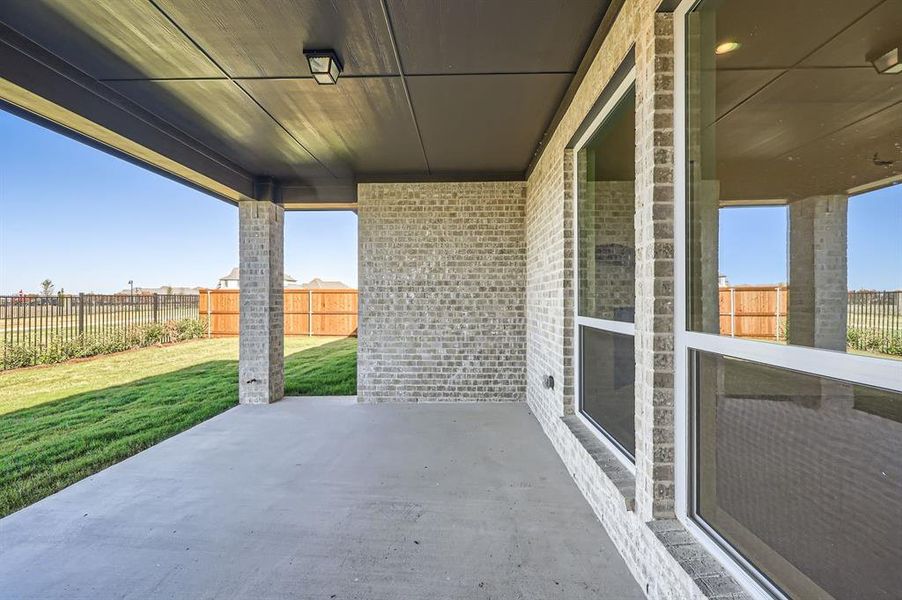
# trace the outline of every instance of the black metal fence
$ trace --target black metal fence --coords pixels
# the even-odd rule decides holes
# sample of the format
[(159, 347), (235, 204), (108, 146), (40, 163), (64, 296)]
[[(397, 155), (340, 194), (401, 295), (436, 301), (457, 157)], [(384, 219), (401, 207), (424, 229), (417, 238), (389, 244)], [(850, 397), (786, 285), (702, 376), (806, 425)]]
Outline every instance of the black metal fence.
[(94, 335), (127, 336), (131, 330), (138, 326), (177, 320), (198, 318), (199, 295), (112, 295), (80, 294), (76, 295), (31, 296), (0, 296), (0, 334), (2, 341), (2, 364), (6, 364), (6, 354), (10, 348), (46, 349), (52, 343), (67, 342)]
[(848, 326), (851, 346), (862, 346), (857, 349), (869, 350), (896, 355), (902, 354), (902, 302), (902, 291), (850, 291), (848, 295)]

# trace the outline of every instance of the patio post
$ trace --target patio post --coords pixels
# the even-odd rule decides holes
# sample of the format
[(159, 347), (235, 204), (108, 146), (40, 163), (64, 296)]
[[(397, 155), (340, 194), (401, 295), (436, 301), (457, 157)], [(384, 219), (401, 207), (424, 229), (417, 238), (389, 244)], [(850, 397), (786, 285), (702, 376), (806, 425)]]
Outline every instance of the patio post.
[[(792, 344), (846, 352), (847, 345), (848, 311), (848, 195), (827, 195), (808, 198), (789, 204), (789, 267), (788, 343)], [(854, 392), (852, 384), (824, 379), (817, 384), (815, 407), (822, 409), (852, 410), (854, 404)]]
[(847, 195), (831, 195), (805, 199), (791, 203), (789, 210), (789, 283), (788, 340), (790, 344), (842, 351), (846, 350), (848, 297), (847, 270)]
[(284, 209), (280, 203), (278, 182), (269, 178), (260, 178), (255, 183), (255, 199), (239, 201), (239, 286), (240, 290), (239, 349), (239, 402), (243, 404), (258, 404), (275, 402), (284, 396), (284, 358), (283, 283)]

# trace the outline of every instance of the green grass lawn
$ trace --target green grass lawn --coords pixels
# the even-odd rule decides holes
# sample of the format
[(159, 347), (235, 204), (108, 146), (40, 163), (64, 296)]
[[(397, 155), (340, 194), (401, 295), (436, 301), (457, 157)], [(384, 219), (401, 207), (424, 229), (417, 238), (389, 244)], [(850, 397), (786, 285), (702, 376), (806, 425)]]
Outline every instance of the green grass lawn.
[[(213, 416), (237, 404), (237, 338), (190, 341), (163, 347), (153, 347), (56, 365), (0, 372), (0, 517), (13, 512)], [(322, 338), (286, 337), (286, 395), (352, 395), (356, 393), (356, 338)]]

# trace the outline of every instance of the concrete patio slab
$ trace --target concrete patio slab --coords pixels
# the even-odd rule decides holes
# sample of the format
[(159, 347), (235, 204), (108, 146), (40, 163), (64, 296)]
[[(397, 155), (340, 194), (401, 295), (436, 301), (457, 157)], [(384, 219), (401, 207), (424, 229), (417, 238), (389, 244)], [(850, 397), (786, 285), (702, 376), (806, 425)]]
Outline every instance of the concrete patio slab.
[(0, 595), (4, 598), (119, 598), (490, 599), (607, 598), (621, 600), (645, 597), (539, 427), (524, 404), (359, 405), (350, 400), (294, 398), (269, 406), (239, 406), (0, 521)]

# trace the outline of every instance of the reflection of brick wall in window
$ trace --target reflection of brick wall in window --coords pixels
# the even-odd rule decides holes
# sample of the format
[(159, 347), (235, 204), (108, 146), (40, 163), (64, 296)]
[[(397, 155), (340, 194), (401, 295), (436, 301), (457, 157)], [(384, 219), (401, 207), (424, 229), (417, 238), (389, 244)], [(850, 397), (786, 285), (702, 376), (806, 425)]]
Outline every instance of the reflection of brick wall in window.
[(597, 299), (597, 311), (600, 318), (628, 321), (633, 321), (635, 302), (635, 241), (634, 218), (635, 202), (633, 181), (606, 181), (595, 183), (595, 213), (596, 241), (594, 256), (595, 264), (595, 295)]
[(601, 266), (620, 267), (633, 267), (635, 262), (635, 253), (633, 248), (620, 244), (601, 244), (596, 247), (595, 257), (597, 265)]
[(633, 293), (634, 287), (629, 275), (634, 272), (635, 264), (635, 252), (634, 248), (620, 244), (601, 244), (596, 247), (595, 256), (599, 290), (604, 298), (602, 303), (610, 317), (604, 317), (622, 321), (633, 321), (634, 310)]

